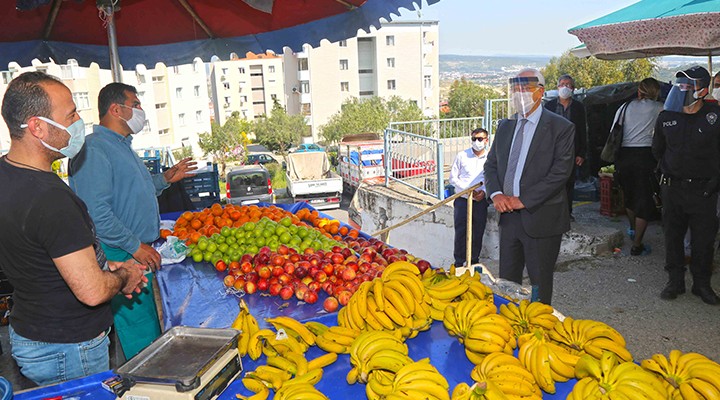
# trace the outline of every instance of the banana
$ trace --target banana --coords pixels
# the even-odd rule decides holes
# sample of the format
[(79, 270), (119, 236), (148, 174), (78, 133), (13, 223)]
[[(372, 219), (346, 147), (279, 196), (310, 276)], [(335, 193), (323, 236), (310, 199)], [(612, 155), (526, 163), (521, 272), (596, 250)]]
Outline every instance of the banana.
[(389, 281), (393, 275), (399, 271), (406, 271), (416, 276), (420, 275), (420, 272), (416, 265), (413, 264), (406, 261), (397, 261), (390, 264), (383, 270), (382, 277), (383, 281)]
[(554, 381), (551, 375), (551, 370), (548, 358), (548, 348), (543, 344), (536, 346), (536, 350), (533, 355), (534, 361), (534, 371), (532, 371), (540, 388), (546, 392), (552, 394), (554, 394), (556, 390)]
[(453, 390), (451, 396), (451, 400), (470, 400), (472, 393), (472, 388), (468, 384), (464, 382), (460, 382)]
[[(387, 370), (395, 373), (404, 366), (413, 361), (409, 357), (393, 351), (383, 351), (379, 352), (369, 359), (364, 368), (367, 372), (375, 370)], [(364, 373), (361, 370), (361, 381), (366, 381), (366, 375), (364, 379), (363, 378)]]
[(367, 315), (367, 296), (369, 292), (373, 285), (371, 281), (364, 281), (358, 288), (351, 298), (352, 302), (354, 297), (358, 307), (357, 308), (360, 315), (364, 320)]
[(329, 353), (333, 353), (342, 354), (348, 353), (349, 349), (349, 346), (338, 343), (326, 338), (323, 334), (322, 336), (316, 337), (316, 345), (321, 349)]
[(371, 373), (368, 378), (367, 387), (371, 388), (372, 392), (377, 393), (379, 398), (381, 398), (386, 395), (390, 394), (393, 390), (392, 385), (384, 385), (375, 377), (377, 370)]
[(604, 351), (608, 351), (614, 353), (621, 361), (632, 361), (633, 358), (630, 352), (622, 345), (604, 337), (589, 340), (583, 347), (585, 352), (597, 358), (601, 358)]
[(691, 370), (690, 373), (691, 378), (690, 381), (697, 380), (701, 380), (705, 381), (710, 384), (716, 388), (716, 390), (720, 391), (720, 375), (717, 370), (714, 371), (708, 368), (697, 368)]
[(411, 316), (414, 311), (414, 303), (411, 297), (403, 297), (403, 293), (395, 289), (393, 283), (397, 281), (392, 281), (385, 284), (383, 289), (383, 293), (385, 300), (393, 306), (400, 314), (403, 318), (407, 318)]
[(279, 400), (327, 400), (328, 398), (317, 390), (311, 383), (297, 383), (291, 385), (285, 386), (279, 389), (275, 394), (274, 399)]
[(385, 308), (384, 312), (387, 317), (389, 317), (392, 322), (398, 327), (405, 327), (406, 323), (405, 317), (395, 308), (395, 306), (386, 299), (385, 304)]
[(292, 318), (284, 316), (279, 316), (274, 318), (267, 318), (266, 321), (271, 324), (277, 329), (285, 329), (287, 333), (302, 339), (309, 347), (315, 344), (315, 335), (304, 325), (298, 321)]
[(448, 280), (454, 283), (450, 285), (443, 285), (443, 287), (438, 287), (438, 285), (433, 286), (427, 289), (428, 294), (433, 298), (441, 300), (450, 301), (454, 299), (467, 291), (468, 285), (463, 283), (455, 279)]
[(423, 297), (425, 293), (425, 288), (420, 279), (416, 276), (409, 274), (401, 273), (397, 273), (393, 275), (391, 282), (395, 282), (401, 284), (405, 288), (412, 294), (412, 298), (421, 303)]
[(286, 371), (294, 375), (298, 374), (297, 366), (291, 361), (282, 356), (271, 356), (266, 358), (267, 365)]
[(367, 327), (371, 330), (383, 330), (385, 329), (383, 325), (375, 318), (374, 313), (368, 312), (367, 316), (365, 320)]
[(267, 386), (263, 381), (253, 378), (249, 378), (245, 377), (247, 378), (242, 378), (242, 382), (244, 387), (250, 391), (254, 393), (258, 393), (269, 388)]
[(296, 377), (305, 375), (309, 369), (308, 361), (303, 354), (291, 351), (284, 355), (287, 360), (291, 361), (295, 365), (296, 371)]
[[(249, 331), (247, 325), (247, 318), (243, 318), (241, 322), (241, 326), (240, 328), (241, 332), (238, 341), (238, 352), (241, 358), (247, 355), (251, 333)], [(235, 322), (232, 324), (235, 325)], [(242, 308), (241, 313), (242, 315)]]
[(359, 369), (356, 367), (352, 367), (346, 376), (346, 382), (351, 385), (356, 383), (358, 381), (359, 375)]
[(548, 349), (548, 358), (551, 369), (558, 375), (562, 378), (560, 379), (554, 379), (557, 381), (564, 382), (574, 377), (574, 365), (568, 365), (558, 357), (557, 352), (551, 349)]
[(578, 360), (575, 367), (575, 375), (577, 379), (582, 379), (586, 377), (591, 377), (599, 381), (602, 377), (602, 373), (599, 362), (590, 355), (582, 355)]
[(311, 332), (317, 336), (321, 335), (330, 328), (326, 325), (316, 321), (308, 321), (304, 323), (307, 329), (308, 328)]
[(475, 353), (482, 353), (487, 354), (495, 352), (504, 352), (504, 345), (492, 342), (481, 340), (466, 338), (464, 341), (465, 348)]
[(610, 326), (602, 322), (590, 320), (580, 320), (585, 326), (584, 331), (584, 335), (587, 340), (590, 340), (598, 338), (606, 338), (624, 347), (626, 344), (624, 337), (616, 330)]
[[(385, 305), (383, 293), (383, 289), (384, 283), (383, 279), (374, 278), (373, 282), (373, 286), (372, 291), (374, 299), (375, 299), (376, 309), (380, 311), (384, 311)], [(367, 308), (370, 308), (369, 304)]]
[(720, 387), (716, 386), (711, 383), (701, 379), (695, 378), (688, 380), (687, 384), (689, 384), (692, 388), (696, 392), (703, 396), (707, 400), (716, 400), (720, 399)]
[(249, 338), (248, 345), (247, 353), (253, 360), (257, 360), (260, 356), (262, 354), (263, 344), (262, 340), (267, 337), (274, 337), (275, 333), (268, 329), (263, 329), (256, 332)]
[(283, 383), (283, 387), (296, 384), (309, 384), (313, 385), (317, 383), (322, 379), (323, 373), (323, 369), (314, 369), (286, 381)]
[(334, 363), (337, 359), (337, 353), (331, 352), (320, 356), (308, 361), (307, 368), (309, 370), (323, 368), (329, 365)]
[(391, 330), (396, 329), (392, 321), (384, 311), (380, 310), (377, 306), (376, 299), (372, 296), (368, 296), (368, 318), (370, 318), (370, 315), (382, 325), (383, 329), (387, 330)]

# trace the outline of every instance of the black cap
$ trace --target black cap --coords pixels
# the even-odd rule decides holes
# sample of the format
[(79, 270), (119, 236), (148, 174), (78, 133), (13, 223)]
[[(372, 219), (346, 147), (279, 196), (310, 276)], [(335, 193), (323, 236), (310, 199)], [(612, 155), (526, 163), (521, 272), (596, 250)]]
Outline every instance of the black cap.
[(704, 67), (700, 66), (696, 66), (676, 73), (676, 78), (683, 77), (688, 77), (692, 79), (699, 80), (701, 87), (708, 87), (710, 83), (710, 75), (708, 71)]

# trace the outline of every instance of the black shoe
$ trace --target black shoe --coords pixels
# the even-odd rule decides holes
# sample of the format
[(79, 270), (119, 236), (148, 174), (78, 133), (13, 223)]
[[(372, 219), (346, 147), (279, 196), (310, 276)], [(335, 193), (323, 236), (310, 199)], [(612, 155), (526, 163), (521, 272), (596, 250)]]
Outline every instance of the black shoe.
[(662, 291), (660, 295), (661, 299), (670, 300), (676, 299), (678, 295), (683, 294), (686, 292), (685, 286), (684, 282), (680, 283), (669, 281), (665, 287)]
[(637, 256), (642, 255), (645, 249), (644, 245), (641, 244), (640, 246), (632, 246), (630, 252), (631, 255), (633, 256)]
[(720, 304), (720, 298), (713, 290), (710, 286), (702, 286), (696, 287), (694, 284), (691, 291), (694, 295), (701, 297), (702, 301), (711, 305), (715, 305)]

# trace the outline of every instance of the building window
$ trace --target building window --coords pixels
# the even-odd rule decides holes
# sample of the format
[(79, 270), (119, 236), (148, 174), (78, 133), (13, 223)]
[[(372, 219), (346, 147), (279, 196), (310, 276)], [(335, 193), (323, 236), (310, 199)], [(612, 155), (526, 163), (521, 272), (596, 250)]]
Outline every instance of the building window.
[(272, 66), (268, 66), (268, 72), (271, 73), (275, 73), (275, 66), (270, 65)]
[(196, 97), (200, 97), (200, 86), (194, 86), (194, 96)]
[(395, 58), (387, 58), (387, 67), (390, 68), (395, 68)]
[(2, 81), (5, 85), (9, 84), (13, 77), (13, 73), (9, 71), (2, 71)]
[(301, 71), (307, 71), (308, 69), (308, 60), (307, 58), (303, 58), (298, 60), (298, 70)]
[(136, 76), (138, 84), (145, 84), (146, 80), (144, 74), (141, 74), (136, 72)]
[(387, 86), (388, 90), (395, 90), (396, 88), (396, 81), (394, 80), (388, 80), (387, 82)]
[(349, 82), (340, 82), (340, 90), (343, 92), (349, 92)]
[(360, 91), (359, 94), (361, 96), (372, 96), (374, 95), (374, 91), (370, 90), (371, 91)]
[(167, 105), (166, 103), (159, 103), (155, 105), (155, 108), (158, 109), (165, 109)]
[(225, 102), (225, 106), (228, 107), (229, 107), (231, 99), (229, 96), (227, 96), (224, 98)]
[(149, 125), (149, 120), (146, 120), (143, 130), (145, 133), (149, 133), (151, 132), (150, 123)]
[(158, 131), (158, 134), (161, 135), (165, 135), (169, 133), (169, 128), (165, 128), (167, 129), (162, 129)]
[(178, 115), (179, 125), (183, 126), (186, 125), (185, 120), (185, 114), (183, 113), (181, 113)]
[(238, 69), (240, 74), (244, 74), (245, 72), (245, 68), (243, 67), (239, 67)]
[(339, 46), (340, 47), (347, 47), (347, 40), (341, 40), (338, 42)]
[(301, 81), (300, 84), (300, 92), (303, 93), (310, 93), (309, 82), (310, 81)]
[(228, 82), (223, 82), (223, 87), (226, 89), (230, 89), (230, 83)]
[(87, 135), (93, 133), (93, 123), (86, 123), (84, 124), (85, 128), (85, 134)]
[(183, 97), (183, 89), (181, 88), (176, 88), (176, 98), (178, 99), (182, 99)]
[(152, 79), (153, 82), (159, 83), (164, 81), (164, 77), (162, 76), (153, 76)]
[(173, 67), (173, 72), (176, 74), (180, 74), (181, 71), (180, 70), (179, 66), (173, 66), (172, 69)]
[(199, 61), (195, 61), (194, 63), (193, 61), (193, 72), (197, 73), (200, 72), (200, 66), (203, 64)]
[(202, 112), (203, 111), (196, 111), (196, 122), (201, 123), (203, 121)]
[(241, 96), (240, 99), (241, 103), (245, 103), (249, 100), (247, 100), (247, 96)]
[(430, 75), (424, 75), (424, 88), (427, 89), (431, 89), (432, 87), (432, 80)]
[(72, 94), (73, 99), (77, 109), (79, 110), (83, 110), (90, 109), (90, 105), (88, 92), (78, 92)]
[(340, 70), (348, 70), (349, 68), (349, 63), (347, 59), (341, 59), (340, 61), (339, 59)]
[(389, 35), (387, 36), (386, 37), (386, 45), (389, 46), (394, 46), (395, 44), (394, 35)]

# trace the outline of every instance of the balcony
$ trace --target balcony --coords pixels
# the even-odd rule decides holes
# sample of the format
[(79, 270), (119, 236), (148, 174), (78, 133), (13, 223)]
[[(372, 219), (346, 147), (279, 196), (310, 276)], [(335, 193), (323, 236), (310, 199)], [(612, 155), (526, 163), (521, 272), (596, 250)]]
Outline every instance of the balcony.
[(299, 72), (298, 70), (297, 79), (299, 81), (309, 81), (310, 79), (310, 75), (309, 70), (300, 70)]
[(300, 103), (303, 104), (307, 104), (311, 103), (311, 97), (310, 93), (301, 93), (300, 96)]

